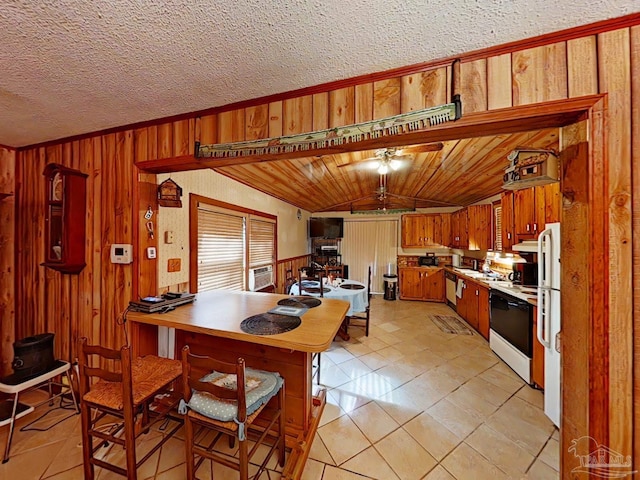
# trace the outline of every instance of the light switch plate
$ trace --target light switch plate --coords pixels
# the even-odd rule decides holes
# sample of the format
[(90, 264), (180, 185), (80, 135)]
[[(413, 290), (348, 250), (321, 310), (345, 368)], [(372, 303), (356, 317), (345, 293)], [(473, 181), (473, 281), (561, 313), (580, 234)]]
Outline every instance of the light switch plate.
[(168, 244), (172, 244), (174, 241), (174, 232), (172, 231), (165, 231), (165, 243)]
[(155, 259), (156, 257), (156, 247), (147, 247), (147, 258), (150, 259)]

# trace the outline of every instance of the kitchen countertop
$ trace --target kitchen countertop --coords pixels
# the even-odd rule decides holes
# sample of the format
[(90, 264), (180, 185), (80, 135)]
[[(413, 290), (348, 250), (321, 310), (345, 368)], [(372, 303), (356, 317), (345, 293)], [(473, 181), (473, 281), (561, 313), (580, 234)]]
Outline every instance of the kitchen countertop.
[(537, 305), (537, 287), (524, 287), (519, 285), (515, 285), (510, 281), (490, 279), (484, 274), (481, 272), (475, 271), (469, 268), (459, 267), (451, 267), (447, 266), (445, 269), (459, 276), (465, 277), (479, 283), (487, 286), (492, 289), (494, 289), (513, 296), (519, 299), (524, 300), (533, 305)]

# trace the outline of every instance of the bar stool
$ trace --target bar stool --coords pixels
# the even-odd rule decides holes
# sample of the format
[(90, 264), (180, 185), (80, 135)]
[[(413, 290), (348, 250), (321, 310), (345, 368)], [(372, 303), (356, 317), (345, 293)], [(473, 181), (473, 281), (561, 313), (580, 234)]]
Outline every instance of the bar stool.
[[(187, 480), (193, 480), (197, 469), (206, 458), (239, 471), (241, 480), (247, 480), (249, 461), (263, 442), (270, 436), (272, 441), (268, 452), (253, 478), (258, 479), (266, 467), (267, 463), (277, 448), (279, 466), (285, 466), (285, 393), (284, 380), (279, 374), (246, 368), (244, 360), (239, 357), (236, 363), (226, 363), (209, 357), (190, 354), (190, 346), (185, 346), (182, 351), (183, 384), (184, 398), (179, 412), (185, 415), (185, 439), (187, 474)], [(239, 459), (219, 454), (212, 449), (222, 434), (229, 436), (229, 445), (233, 446), (237, 437), (239, 445)], [(195, 439), (194, 427), (209, 429), (218, 433), (207, 445), (196, 444)], [(259, 436), (251, 450), (248, 449), (247, 438), (250, 431)], [(276, 406), (267, 405), (272, 397), (277, 397)], [(259, 426), (254, 423), (258, 416), (263, 421)], [(277, 436), (271, 433), (277, 422)], [(199, 461), (195, 462), (195, 455), (200, 455)]]
[[(100, 346), (87, 344), (87, 338), (83, 337), (79, 341), (79, 379), (81, 410), (84, 471), (84, 480), (94, 480), (94, 464), (133, 480), (137, 480), (137, 468), (149, 458), (182, 426), (181, 418), (170, 416), (171, 407), (177, 405), (179, 395), (159, 396), (165, 394), (172, 383), (180, 377), (182, 370), (180, 361), (163, 358), (151, 355), (131, 360), (130, 347), (124, 346), (119, 350), (113, 350)], [(151, 426), (150, 415), (157, 421), (169, 417), (177, 421), (177, 425), (156, 444), (141, 460), (137, 461), (135, 440), (138, 436), (149, 431)], [(103, 440), (124, 446), (126, 453), (126, 469), (94, 457), (94, 453), (104, 444)], [(97, 423), (107, 415), (111, 415), (122, 419), (122, 423), (110, 432), (104, 432), (99, 429)], [(89, 366), (92, 364), (99, 365), (107, 363), (115, 366), (112, 370)], [(94, 437), (102, 440), (94, 447), (93, 442)], [(99, 379), (95, 384), (90, 380), (95, 377)], [(89, 361), (90, 356), (95, 358), (95, 363)], [(92, 420), (92, 411), (96, 411), (96, 416)]]

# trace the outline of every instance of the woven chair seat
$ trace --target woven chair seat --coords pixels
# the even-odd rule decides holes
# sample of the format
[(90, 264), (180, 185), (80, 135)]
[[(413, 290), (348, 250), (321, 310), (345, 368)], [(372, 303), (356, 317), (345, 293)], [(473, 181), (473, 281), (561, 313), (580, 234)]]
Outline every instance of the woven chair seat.
[[(181, 361), (149, 355), (135, 359), (132, 363), (133, 406), (138, 406), (155, 394), (164, 386), (182, 375), (182, 366)], [(82, 399), (88, 402), (115, 410), (123, 410), (122, 387), (121, 382), (111, 382), (100, 380)]]

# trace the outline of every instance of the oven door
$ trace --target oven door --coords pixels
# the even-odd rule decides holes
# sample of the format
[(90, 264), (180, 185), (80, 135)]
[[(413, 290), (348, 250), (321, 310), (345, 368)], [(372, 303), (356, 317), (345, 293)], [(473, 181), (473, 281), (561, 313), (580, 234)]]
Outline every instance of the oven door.
[(491, 294), (491, 312), (490, 323), (491, 329), (497, 333), (510, 344), (529, 358), (532, 358), (532, 330), (533, 326), (532, 307), (528, 302), (498, 291), (492, 289)]

